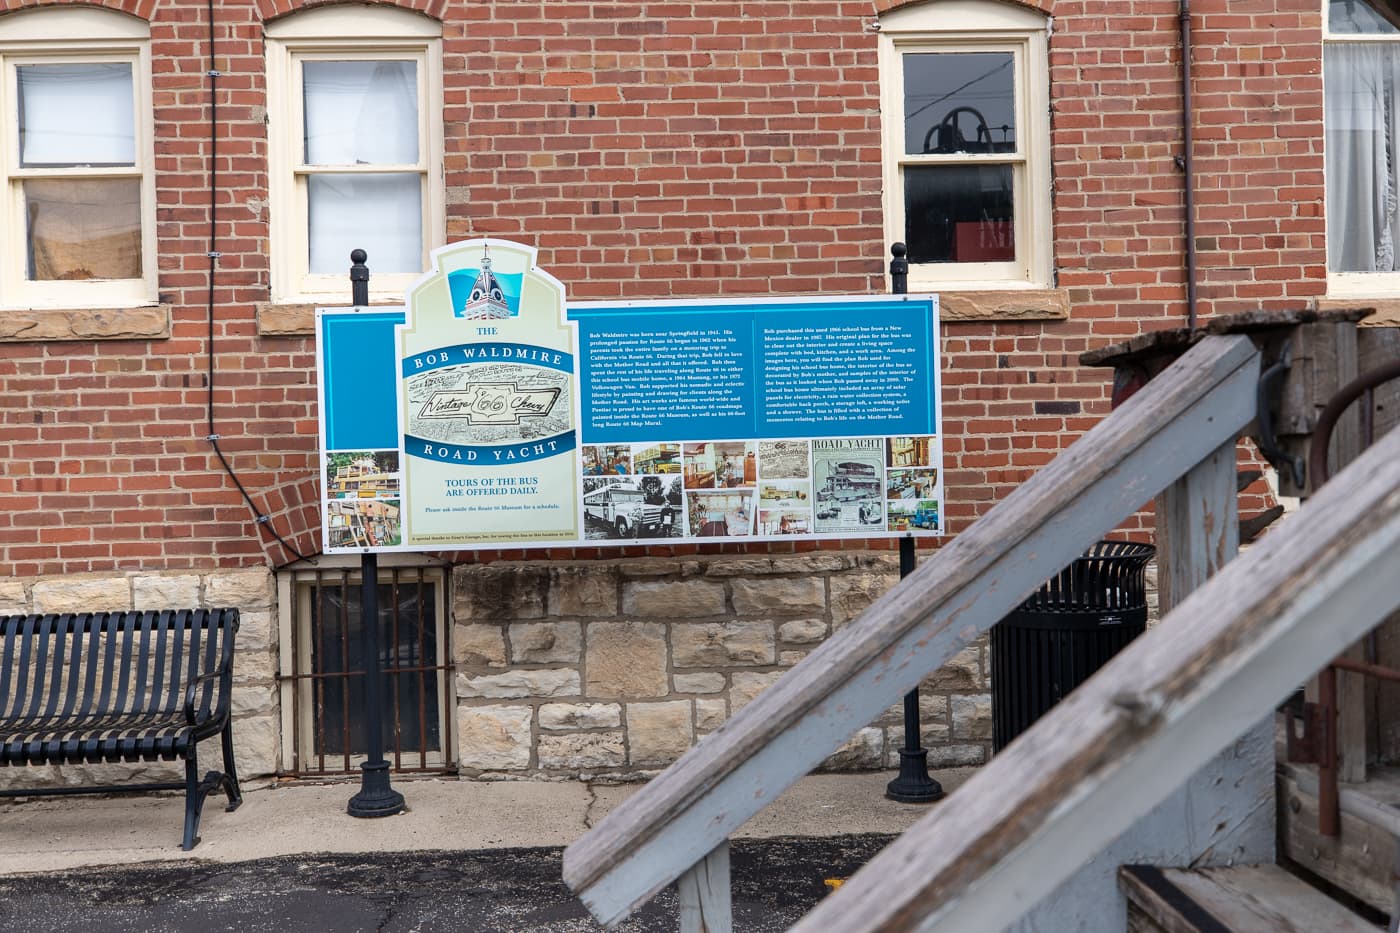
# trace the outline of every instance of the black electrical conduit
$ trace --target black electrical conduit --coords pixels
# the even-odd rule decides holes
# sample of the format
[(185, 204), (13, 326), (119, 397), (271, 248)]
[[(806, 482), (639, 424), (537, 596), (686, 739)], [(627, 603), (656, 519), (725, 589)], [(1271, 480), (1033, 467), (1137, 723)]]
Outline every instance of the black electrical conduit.
[(215, 367), (215, 278), (218, 260), (222, 255), (217, 249), (217, 201), (218, 189), (217, 146), (218, 132), (216, 83), (221, 74), (216, 67), (215, 42), (214, 0), (207, 0), (207, 18), (209, 65), (206, 76), (209, 80), (209, 242), (207, 254), (209, 261), (207, 296), (207, 401), (208, 441), (228, 476), (233, 482), (255, 517), (255, 526), (266, 531), (289, 553), (301, 560), (308, 559), (280, 535), (272, 525), (270, 517), (258, 508), (219, 446), (220, 437), (215, 428), (214, 413)]
[(1187, 326), (1190, 331), (1197, 327), (1197, 258), (1195, 240), (1194, 205), (1193, 123), (1191, 89), (1191, 64), (1192, 60), (1190, 0), (1180, 0), (1180, 11), (1179, 15), (1182, 70), (1183, 136), (1183, 153), (1180, 164), (1184, 175), (1184, 207), (1185, 219), (1184, 228), (1187, 301)]

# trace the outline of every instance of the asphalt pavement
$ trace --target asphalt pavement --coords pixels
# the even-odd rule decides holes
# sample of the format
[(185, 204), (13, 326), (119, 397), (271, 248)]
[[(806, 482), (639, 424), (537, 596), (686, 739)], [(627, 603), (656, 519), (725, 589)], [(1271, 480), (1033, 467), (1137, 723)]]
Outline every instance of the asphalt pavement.
[[(272, 784), (246, 789), (244, 806), (227, 814), (212, 795), (204, 812), (200, 844), (190, 853), (178, 848), (184, 800), (178, 793), (0, 800), (0, 931), (51, 933), (333, 933), (439, 931), (462, 933), (568, 933), (601, 929), (561, 879), (562, 850), (641, 786), (550, 782), (489, 782), (419, 780), (395, 782), (409, 803), (405, 814), (381, 819), (354, 819), (344, 812), (356, 783)], [(827, 879), (847, 877), (934, 805), (899, 805), (882, 796), (892, 772), (809, 775), (730, 837), (735, 929), (758, 932), (785, 929), (828, 893)], [(673, 888), (643, 907), (617, 929), (630, 933), (677, 929), (677, 905)], [(934, 773), (949, 793), (973, 772), (970, 768)]]
[[(602, 929), (560, 879), (561, 847), (343, 855), (290, 856), (235, 863), (166, 863), (114, 869), (94, 869), (0, 879), (0, 929), (38, 933), (390, 933), (577, 933)], [(737, 840), (730, 851), (735, 929), (760, 933), (785, 930), (827, 893), (826, 879), (847, 877), (892, 839), (882, 835)], [(676, 890), (670, 887), (617, 928), (624, 933), (677, 930)]]

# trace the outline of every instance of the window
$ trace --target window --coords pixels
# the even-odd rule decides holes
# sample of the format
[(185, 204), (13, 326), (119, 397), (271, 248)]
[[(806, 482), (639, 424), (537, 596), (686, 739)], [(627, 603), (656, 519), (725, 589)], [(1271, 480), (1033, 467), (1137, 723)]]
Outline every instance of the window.
[(391, 8), (358, 6), (309, 10), (267, 25), (273, 301), (346, 300), (351, 249), (366, 249), (372, 294), (399, 297), (426, 268), (428, 252), (443, 240), (440, 24), (420, 15)]
[[(322, 556), (315, 570), (288, 571), (279, 575), (280, 602), (283, 610), (281, 673), (283, 728), (283, 773), (301, 776), (354, 773), (365, 759), (363, 704), (360, 686), (366, 668), (362, 645), (359, 562)], [(446, 640), (443, 569), (416, 565), (396, 555), (387, 555), (378, 572), (378, 591), (383, 707), (383, 751), (394, 772), (450, 771), (455, 768), (453, 672)]]
[(886, 237), (890, 242), (903, 241), (909, 249), (910, 287), (963, 288), (1049, 287), (1051, 274), (1048, 84), (1045, 17), (1035, 11), (992, 0), (947, 0), (894, 11), (880, 19)]
[(1400, 136), (1400, 26), (1367, 0), (1330, 0), (1327, 6), (1327, 28), (1324, 56), (1327, 251), (1329, 292), (1335, 294), (1400, 293), (1400, 151)]
[(0, 96), (3, 100), (3, 214), (8, 241), (21, 245), (0, 254), (0, 304), (12, 308), (85, 308), (133, 306), (155, 302), (156, 288), (149, 28), (145, 22), (122, 14), (91, 8), (52, 8), (0, 16)]

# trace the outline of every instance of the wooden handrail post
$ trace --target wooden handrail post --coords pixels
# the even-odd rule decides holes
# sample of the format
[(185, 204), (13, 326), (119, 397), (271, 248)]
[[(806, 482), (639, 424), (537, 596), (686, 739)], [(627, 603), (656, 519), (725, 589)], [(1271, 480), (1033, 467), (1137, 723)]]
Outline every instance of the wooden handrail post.
[(678, 879), (678, 897), (680, 905), (680, 933), (733, 933), (729, 844), (727, 839)]
[(1240, 735), (1253, 729), (1292, 688), (1331, 656), (1335, 647), (1353, 640), (1400, 605), (1400, 432), (1392, 432), (1301, 508), (1297, 514), (1179, 603), (1161, 623), (1137, 639), (958, 790), (969, 803), (936, 808), (794, 926), (795, 933), (920, 931), (942, 933), (1005, 929)]
[(1162, 492), (1156, 501), (1156, 528), (1158, 572), (1159, 614), (1164, 617), (1183, 599), (1221, 569), (1238, 552), (1238, 510), (1236, 488), (1236, 444), (1233, 440), (1222, 445)]
[(563, 878), (600, 922), (612, 925), (690, 868), (853, 734), (993, 625), (1031, 591), (1216, 448), (1233, 440), (1254, 417), (1260, 355), (1248, 337), (1208, 336), (1136, 394), (877, 601), (854, 624), (840, 630), (715, 732), (564, 851)]

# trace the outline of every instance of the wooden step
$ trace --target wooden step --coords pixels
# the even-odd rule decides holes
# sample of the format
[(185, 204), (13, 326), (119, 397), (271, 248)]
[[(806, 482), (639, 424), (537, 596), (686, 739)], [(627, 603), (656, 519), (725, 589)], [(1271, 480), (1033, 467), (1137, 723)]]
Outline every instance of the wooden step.
[(1316, 767), (1281, 762), (1278, 769), (1277, 807), (1279, 855), (1383, 913), (1389, 913), (1395, 905), (1397, 841), (1400, 836), (1400, 769), (1372, 767), (1365, 783), (1340, 785), (1340, 833), (1332, 838), (1319, 833)]
[(1122, 866), (1118, 881), (1129, 902), (1127, 933), (1324, 933), (1374, 933), (1380, 929), (1275, 864), (1194, 869), (1166, 869), (1149, 866)]

